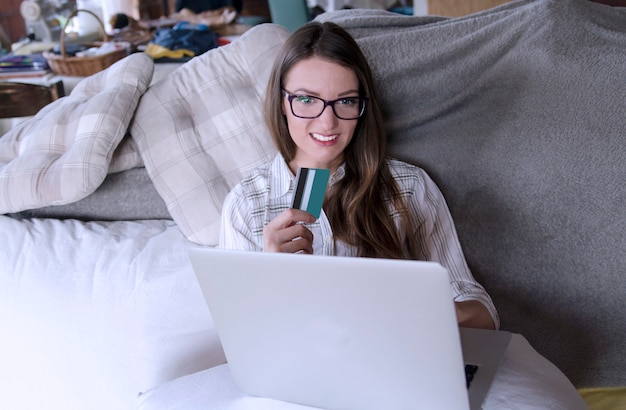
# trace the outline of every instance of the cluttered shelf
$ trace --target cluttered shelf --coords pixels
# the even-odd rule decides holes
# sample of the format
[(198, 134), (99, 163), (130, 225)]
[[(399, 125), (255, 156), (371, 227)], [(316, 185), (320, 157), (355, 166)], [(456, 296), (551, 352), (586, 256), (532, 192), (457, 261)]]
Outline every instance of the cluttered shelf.
[[(266, 22), (274, 22), (285, 25), (290, 30), (289, 24), (300, 25), (313, 18), (317, 13), (336, 9), (338, 5), (333, 1), (318, 1), (304, 0), (283, 2), (264, 0), (258, 2), (225, 0), (205, 2), (190, 0), (175, 2), (169, 0), (158, 5), (140, 1), (138, 7), (120, 4), (113, 9), (104, 6), (101, 2), (88, 0), (78, 1), (62, 0), (51, 3), (47, 0), (36, 2), (26, 2), (20, 6), (29, 36), (12, 46), (12, 54), (29, 56), (34, 59), (41, 59), (35, 55), (42, 54), (46, 59), (49, 67), (38, 69), (36, 74), (23, 70), (24, 77), (14, 69), (10, 74), (6, 69), (3, 78), (44, 77), (47, 69), (58, 75), (84, 77), (102, 70), (129, 53), (144, 51), (157, 62), (184, 62), (211, 49), (228, 43), (242, 34), (254, 25)], [(344, 7), (387, 8), (393, 5), (406, 3), (389, 0), (382, 1), (358, 0), (346, 0), (341, 3)]]
[[(66, 95), (71, 93), (82, 79), (106, 68), (118, 60), (133, 52), (145, 52), (153, 57), (156, 62), (152, 82), (158, 81), (190, 59), (210, 49), (230, 43), (251, 27), (231, 20), (223, 23), (213, 22), (211, 27), (201, 21), (193, 22), (188, 20), (162, 19), (140, 24), (130, 17), (121, 28), (116, 29), (113, 35), (108, 35), (104, 30), (104, 26), (97, 15), (87, 10), (74, 10), (72, 18), (83, 12), (97, 20), (100, 26), (99, 41), (94, 41), (99, 36), (87, 35), (78, 36), (72, 33), (62, 34), (59, 41), (24, 41), (17, 45), (11, 53), (0, 57), (0, 82), (35, 84), (48, 87), (61, 81)], [(26, 118), (0, 119), (0, 134), (1, 136)], [(115, 17), (122, 21), (126, 16), (119, 14)], [(63, 28), (68, 26), (70, 17)]]
[[(26, 54), (49, 53), (48, 56), (58, 60), (60, 55), (64, 58), (100, 56), (121, 47), (126, 48), (128, 52), (145, 51), (148, 45), (155, 44), (171, 51), (183, 52), (184, 58), (188, 59), (209, 49), (227, 43), (251, 27), (247, 24), (242, 24), (239, 20), (241, 16), (240, 10), (230, 5), (230, 1), (207, 2), (203, 5), (212, 7), (208, 10), (193, 10), (176, 6), (177, 11), (173, 12), (174, 7), (173, 0), (168, 10), (162, 9), (157, 13), (141, 13), (142, 7), (125, 4), (119, 4), (112, 8), (99, 1), (84, 0), (75, 2), (63, 0), (53, 2), (46, 0), (35, 2), (24, 2), (19, 6), (28, 35), (12, 44), (10, 52), (14, 54)], [(167, 51), (159, 48), (157, 58)], [(53, 65), (51, 70), (61, 74)], [(192, 2), (182, 2), (182, 6)]]
[[(207, 14), (195, 16), (187, 12), (155, 20), (139, 22), (121, 13), (114, 16), (109, 23), (115, 27), (113, 34), (109, 35), (104, 28), (104, 24), (96, 14), (88, 10), (74, 10), (66, 21), (59, 41), (24, 41), (16, 44), (11, 53), (0, 57), (0, 82), (24, 83), (49, 86), (62, 80), (65, 93), (69, 94), (82, 79), (106, 68), (118, 60), (133, 52), (146, 52), (156, 61), (152, 82), (158, 81), (190, 59), (210, 49), (229, 44), (252, 26), (235, 21), (235, 15), (224, 10), (210, 19)], [(98, 23), (100, 33), (79, 35), (70, 31), (66, 32), (72, 18), (81, 16), (85, 14)], [(0, 135), (2, 135), (22, 120), (0, 120)]]
[[(226, 44), (249, 29), (249, 25), (236, 22), (237, 13), (229, 7), (197, 14), (185, 9), (180, 12), (154, 20), (138, 21), (123, 13), (114, 14), (106, 24), (112, 28), (107, 31), (104, 23), (96, 12), (85, 9), (74, 9), (65, 21), (58, 40), (51, 38), (31, 41), (27, 39), (13, 46), (12, 55), (35, 55), (41, 53), (49, 62), (64, 59), (77, 65), (88, 58), (116, 52), (122, 47), (128, 53), (144, 50), (156, 60), (165, 56), (169, 59), (187, 60), (217, 46)], [(82, 32), (80, 22), (75, 26), (73, 21), (82, 19), (84, 27), (85, 16), (96, 22), (98, 41), (94, 41), (92, 32), (86, 34)], [(49, 64), (51, 69), (58, 74), (67, 74), (56, 68), (54, 64)]]

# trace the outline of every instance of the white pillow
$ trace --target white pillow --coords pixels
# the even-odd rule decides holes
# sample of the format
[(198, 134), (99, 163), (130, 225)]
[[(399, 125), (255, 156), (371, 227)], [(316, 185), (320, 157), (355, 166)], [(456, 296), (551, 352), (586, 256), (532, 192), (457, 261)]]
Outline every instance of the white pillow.
[(188, 239), (199, 244), (215, 245), (218, 240), (222, 202), (229, 191), (251, 169), (272, 158), (276, 153), (263, 119), (262, 102), (270, 70), (278, 50), (289, 34), (283, 27), (271, 24), (263, 24), (254, 27), (230, 44), (209, 51), (195, 58), (149, 88), (140, 102), (130, 129), (132, 136), (137, 142), (146, 168), (171, 215)]
[(55, 101), (42, 109), (36, 116), (13, 129), (0, 138), (0, 193), (0, 213), (16, 212), (51, 205), (60, 205), (77, 201), (92, 193), (103, 181), (109, 170), (109, 164), (114, 151), (124, 136), (140, 97), (148, 87), (152, 78), (154, 64), (150, 56), (140, 53), (126, 57), (108, 68), (81, 81), (74, 89), (70, 95)]

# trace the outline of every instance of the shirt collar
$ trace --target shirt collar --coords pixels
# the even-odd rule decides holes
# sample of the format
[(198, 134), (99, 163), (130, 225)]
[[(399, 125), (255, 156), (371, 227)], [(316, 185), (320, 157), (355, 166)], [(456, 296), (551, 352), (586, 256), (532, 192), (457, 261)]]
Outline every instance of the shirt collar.
[(344, 161), (330, 177), (329, 180), (329, 185), (331, 186), (338, 181), (342, 179), (345, 175), (345, 163)]

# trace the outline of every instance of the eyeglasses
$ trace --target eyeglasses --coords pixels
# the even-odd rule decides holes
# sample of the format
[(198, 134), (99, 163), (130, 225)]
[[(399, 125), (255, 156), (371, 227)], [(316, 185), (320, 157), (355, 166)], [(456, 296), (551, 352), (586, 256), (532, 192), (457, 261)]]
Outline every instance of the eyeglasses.
[(282, 91), (289, 101), (292, 113), (296, 117), (307, 119), (312, 119), (321, 116), (327, 106), (331, 107), (335, 116), (340, 119), (347, 120), (352, 120), (360, 118), (364, 114), (366, 105), (367, 97), (345, 97), (330, 101), (309, 95), (299, 94), (292, 94), (283, 89)]

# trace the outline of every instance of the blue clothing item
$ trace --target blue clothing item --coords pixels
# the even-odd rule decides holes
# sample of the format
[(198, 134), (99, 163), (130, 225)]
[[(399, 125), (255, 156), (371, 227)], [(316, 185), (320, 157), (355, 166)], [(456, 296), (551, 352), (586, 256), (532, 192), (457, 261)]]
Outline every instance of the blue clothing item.
[(156, 33), (152, 43), (159, 45), (170, 50), (177, 50), (184, 49), (192, 51), (196, 56), (205, 52), (218, 46), (216, 33), (210, 30), (182, 29), (159, 29)]

